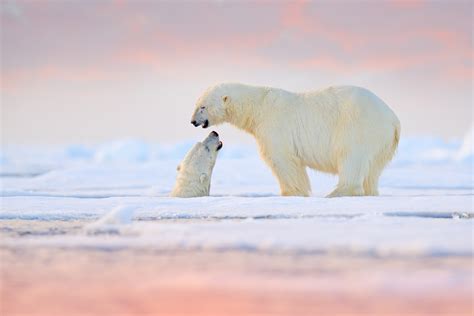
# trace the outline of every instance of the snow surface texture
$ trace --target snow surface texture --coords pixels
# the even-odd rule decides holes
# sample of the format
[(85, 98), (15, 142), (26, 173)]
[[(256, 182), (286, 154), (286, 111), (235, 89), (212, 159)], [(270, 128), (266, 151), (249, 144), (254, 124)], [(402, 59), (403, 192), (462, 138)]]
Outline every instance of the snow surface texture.
[[(184, 199), (167, 197), (174, 184), (177, 164), (194, 142), (171, 145), (154, 145), (135, 140), (119, 141), (97, 146), (75, 146), (41, 148), (12, 146), (3, 148), (0, 154), (1, 196), (0, 225), (9, 232), (0, 242), (5, 247), (57, 246), (61, 247), (105, 249), (144, 247), (171, 250), (204, 249), (304, 253), (338, 253), (375, 256), (472, 256), (473, 209), (473, 156), (471, 127), (464, 141), (445, 142), (439, 139), (425, 138), (402, 139), (397, 156), (380, 179), (380, 197), (351, 197), (331, 199), (322, 198), (335, 186), (337, 178), (310, 171), (313, 193), (311, 198), (291, 197), (280, 197), (277, 182), (267, 167), (259, 158), (255, 146), (233, 146), (227, 143), (218, 158), (213, 175), (210, 197)], [(59, 234), (33, 230), (26, 234), (16, 231), (23, 221), (65, 223), (79, 223), (81, 230), (62, 230)]]

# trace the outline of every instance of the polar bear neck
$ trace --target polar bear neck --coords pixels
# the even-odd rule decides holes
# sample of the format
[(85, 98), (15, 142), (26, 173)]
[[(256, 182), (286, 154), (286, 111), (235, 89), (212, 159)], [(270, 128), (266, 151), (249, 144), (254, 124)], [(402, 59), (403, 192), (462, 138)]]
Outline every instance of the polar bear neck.
[(181, 197), (193, 197), (208, 196), (210, 192), (211, 179), (212, 175), (212, 170), (208, 171), (206, 179), (201, 183), (200, 178), (201, 173), (189, 172), (185, 171), (180, 171), (177, 178), (175, 186), (170, 196)]
[(246, 85), (242, 84), (226, 84), (223, 88), (230, 97), (230, 103), (226, 108), (226, 117), (225, 121), (253, 135), (255, 135), (261, 121), (261, 117), (263, 114), (264, 99), (271, 89), (272, 88)]

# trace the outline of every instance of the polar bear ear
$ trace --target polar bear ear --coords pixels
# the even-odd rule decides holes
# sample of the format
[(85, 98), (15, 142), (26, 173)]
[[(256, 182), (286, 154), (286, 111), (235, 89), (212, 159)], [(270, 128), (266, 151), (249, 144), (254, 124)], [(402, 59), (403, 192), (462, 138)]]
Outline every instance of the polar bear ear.
[(208, 178), (207, 174), (203, 173), (200, 175), (200, 183), (204, 183), (207, 179)]
[(225, 94), (222, 98), (223, 102), (226, 103), (229, 101), (230, 101), (230, 97), (226, 95)]
[(175, 169), (178, 171), (182, 170), (181, 169), (181, 164), (178, 164), (177, 168)]

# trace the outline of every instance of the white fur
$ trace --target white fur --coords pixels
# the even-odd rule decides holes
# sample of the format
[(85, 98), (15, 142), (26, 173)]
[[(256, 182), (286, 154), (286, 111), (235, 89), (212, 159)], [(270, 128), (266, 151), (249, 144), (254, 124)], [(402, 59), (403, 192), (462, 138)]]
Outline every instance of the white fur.
[(171, 197), (192, 197), (209, 196), (212, 173), (216, 160), (220, 142), (218, 136), (216, 136), (211, 133), (204, 141), (198, 143), (188, 152), (183, 160), (177, 168), (178, 173), (174, 189), (171, 193)]
[(279, 182), (282, 195), (291, 195), (308, 196), (311, 190), (306, 167), (325, 172), (339, 175), (339, 182), (336, 188), (329, 196), (378, 195), (378, 178), (386, 165), (392, 158), (397, 148), (400, 135), (400, 122), (391, 109), (379, 98), (371, 92), (363, 88), (351, 86), (340, 86), (302, 93), (295, 93), (275, 88), (228, 83), (215, 86), (205, 91), (198, 101), (192, 120), (201, 125), (208, 119), (209, 126), (226, 122), (230, 123), (254, 136), (260, 148), (261, 157), (269, 165)]

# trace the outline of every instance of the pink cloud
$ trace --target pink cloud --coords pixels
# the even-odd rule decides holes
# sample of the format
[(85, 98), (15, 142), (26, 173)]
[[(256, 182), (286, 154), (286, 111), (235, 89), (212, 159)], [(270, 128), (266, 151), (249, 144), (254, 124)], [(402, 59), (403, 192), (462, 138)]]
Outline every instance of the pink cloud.
[(363, 44), (361, 38), (356, 38), (346, 31), (342, 31), (328, 27), (316, 16), (311, 16), (307, 13), (311, 3), (308, 1), (294, 1), (296, 2), (291, 2), (283, 9), (284, 13), (282, 17), (282, 26), (290, 28), (295, 28), (305, 33), (330, 39), (337, 42), (342, 48), (350, 52), (354, 46), (358, 44)]
[(418, 9), (422, 7), (426, 2), (425, 0), (393, 0), (389, 2), (400, 9)]
[[(256, 2), (242, 4), (213, 2), (181, 4), (154, 2), (137, 2), (116, 0), (90, 3), (72, 2), (39, 4), (27, 1), (18, 2), (24, 19), (2, 19), (3, 34), (2, 81), (10, 85), (14, 82), (33, 78), (75, 80), (100, 80), (113, 77), (118, 72), (126, 72), (144, 66), (156, 72), (168, 71), (187, 63), (199, 66), (211, 65), (218, 68), (220, 64), (266, 69), (272, 67), (325, 69), (335, 73), (395, 71), (421, 66), (437, 69), (441, 75), (454, 74), (467, 77), (472, 66), (472, 50), (469, 16), (463, 6), (447, 5), (445, 11), (438, 8), (444, 4), (416, 1), (397, 1), (379, 5), (368, 3), (357, 5), (335, 3), (300, 1), (278, 3)], [(414, 10), (422, 6), (424, 11)]]
[(55, 80), (68, 81), (86, 82), (103, 81), (117, 79), (119, 73), (105, 69), (101, 67), (80, 67), (45, 65), (45, 66), (2, 72), (0, 86), (2, 90), (10, 92), (20, 91), (21, 89), (25, 89), (25, 83), (35, 81), (40, 82), (57, 81)]
[[(364, 3), (359, 6), (325, 5), (315, 6), (310, 3), (302, 1), (289, 4), (282, 18), (282, 24), (287, 27), (297, 29), (302, 35), (301, 43), (323, 41), (333, 42), (336, 47), (331, 50), (326, 47), (314, 49), (312, 57), (300, 58), (291, 63), (297, 66), (328, 70), (341, 73), (354, 72), (363, 72), (398, 71), (428, 66), (434, 69), (443, 77), (454, 73), (452, 69), (459, 69), (455, 72), (466, 80), (471, 77), (470, 70), (472, 66), (472, 46), (470, 38), (469, 16), (462, 12), (463, 8), (455, 5), (446, 7), (444, 12), (438, 7), (444, 4), (432, 3), (430, 10), (406, 12), (431, 4), (420, 1), (398, 1), (390, 2), (398, 11), (388, 6)], [(389, 13), (393, 16), (383, 16)], [(301, 45), (306, 48), (308, 44)], [(465, 15), (464, 19), (459, 15)]]

